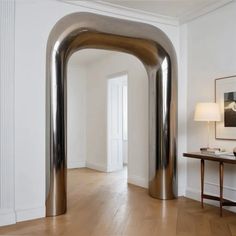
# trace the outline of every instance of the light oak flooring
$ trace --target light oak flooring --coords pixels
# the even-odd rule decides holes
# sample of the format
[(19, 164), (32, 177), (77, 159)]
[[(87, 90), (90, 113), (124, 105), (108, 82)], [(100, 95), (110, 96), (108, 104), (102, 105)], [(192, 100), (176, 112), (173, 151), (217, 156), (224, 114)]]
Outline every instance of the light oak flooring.
[(148, 196), (146, 189), (127, 184), (125, 171), (113, 173), (104, 173), (98, 172), (88, 169), (76, 169), (68, 171), (68, 212), (64, 215), (52, 218), (46, 218), (25, 222), (18, 223), (14, 225), (0, 228), (0, 235), (38, 235), (42, 236), (46, 235), (67, 236), (116, 236), (120, 235), (133, 236), (150, 236), (154, 235), (161, 236), (224, 236), (236, 235), (236, 214), (223, 210), (223, 218), (219, 217), (219, 209), (208, 205), (201, 209), (200, 203), (183, 197), (175, 200), (165, 201), (156, 200)]

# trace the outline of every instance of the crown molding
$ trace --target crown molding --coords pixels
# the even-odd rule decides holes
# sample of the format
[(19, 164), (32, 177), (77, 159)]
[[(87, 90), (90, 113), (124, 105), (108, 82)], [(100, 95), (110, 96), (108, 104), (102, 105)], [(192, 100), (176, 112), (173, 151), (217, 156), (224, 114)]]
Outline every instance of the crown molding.
[(122, 17), (123, 18), (127, 18), (142, 22), (158, 23), (168, 25), (175, 26), (179, 26), (179, 21), (177, 18), (168, 16), (150, 13), (146, 11), (138, 10), (130, 8), (117, 5), (118, 4), (109, 3), (101, 1), (87, 1), (67, 0), (57, 0), (57, 1), (85, 8), (89, 10), (94, 10), (98, 12), (99, 13), (105, 13), (112, 14), (112, 16)]
[(179, 19), (179, 23), (182, 24), (189, 22), (198, 18), (202, 16), (210, 13), (228, 4), (233, 2), (233, 0), (221, 0), (221, 1), (213, 3), (210, 3), (207, 5), (200, 6), (199, 8), (194, 10), (194, 11), (187, 12), (182, 16)]
[(180, 17), (172, 17), (164, 15), (151, 13), (143, 10), (140, 10), (127, 7), (118, 5), (118, 4), (107, 2), (101, 0), (95, 1), (91, 1), (69, 0), (58, 0), (58, 1), (86, 8), (91, 10), (95, 10), (101, 13), (108, 13), (114, 15), (118, 17), (128, 17), (135, 20), (149, 22), (154, 23), (158, 23), (175, 26), (178, 26), (196, 19), (228, 4), (233, 2), (233, 0), (224, 0), (206, 5), (205, 4), (196, 9), (192, 11), (187, 12)]

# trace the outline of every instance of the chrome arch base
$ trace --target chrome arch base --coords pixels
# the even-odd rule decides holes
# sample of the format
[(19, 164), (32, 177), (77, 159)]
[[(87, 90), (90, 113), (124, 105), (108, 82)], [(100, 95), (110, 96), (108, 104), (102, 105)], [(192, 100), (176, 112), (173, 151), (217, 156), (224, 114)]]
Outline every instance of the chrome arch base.
[(66, 106), (67, 102), (67, 63), (69, 58), (75, 51), (86, 48), (90, 48), (114, 50), (132, 54), (140, 59), (144, 65), (148, 74), (149, 84), (149, 192), (152, 197), (160, 199), (173, 199), (177, 194), (176, 140), (177, 108), (177, 62), (175, 51), (170, 41), (162, 31), (150, 25), (99, 15), (88, 13), (75, 13), (64, 17), (55, 25), (50, 34), (47, 46), (46, 79), (47, 94), (46, 105), (46, 216), (54, 216), (66, 213), (66, 188), (67, 136), (67, 123), (66, 118), (67, 110)]

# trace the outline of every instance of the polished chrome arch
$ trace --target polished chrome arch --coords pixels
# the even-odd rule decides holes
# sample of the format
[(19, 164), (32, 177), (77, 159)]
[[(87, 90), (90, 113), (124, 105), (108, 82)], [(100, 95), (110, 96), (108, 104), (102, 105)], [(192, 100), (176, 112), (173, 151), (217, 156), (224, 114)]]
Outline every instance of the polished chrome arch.
[(149, 192), (152, 197), (162, 199), (173, 199), (177, 194), (176, 148), (177, 100), (177, 64), (175, 51), (172, 44), (165, 34), (160, 30), (147, 24), (140, 23), (99, 15), (88, 13), (74, 13), (64, 17), (55, 25), (50, 34), (47, 46), (46, 79), (47, 94), (46, 105), (46, 216), (53, 216), (66, 213), (66, 170), (67, 154), (66, 145), (67, 123), (66, 118), (67, 110), (66, 106), (67, 102), (67, 65), (69, 57), (76, 51), (81, 49), (88, 48), (115, 50), (132, 54), (140, 59), (144, 65), (148, 74), (149, 84)]

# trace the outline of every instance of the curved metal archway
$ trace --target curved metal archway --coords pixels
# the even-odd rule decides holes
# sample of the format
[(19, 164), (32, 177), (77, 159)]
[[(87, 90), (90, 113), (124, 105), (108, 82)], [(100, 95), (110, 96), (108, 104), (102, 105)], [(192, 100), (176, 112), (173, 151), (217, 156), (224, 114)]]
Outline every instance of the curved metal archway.
[(46, 108), (46, 216), (53, 216), (66, 213), (66, 170), (67, 152), (66, 143), (67, 125), (66, 118), (67, 110), (66, 106), (67, 102), (67, 65), (69, 57), (76, 51), (81, 49), (88, 48), (115, 50), (132, 54), (140, 59), (144, 65), (148, 74), (149, 84), (149, 192), (152, 197), (162, 199), (173, 199), (177, 194), (176, 152), (177, 96), (177, 64), (175, 51), (170, 41), (162, 31), (150, 25), (99, 15), (88, 13), (74, 13), (64, 17), (55, 25), (50, 34), (47, 47), (46, 82), (47, 91)]

